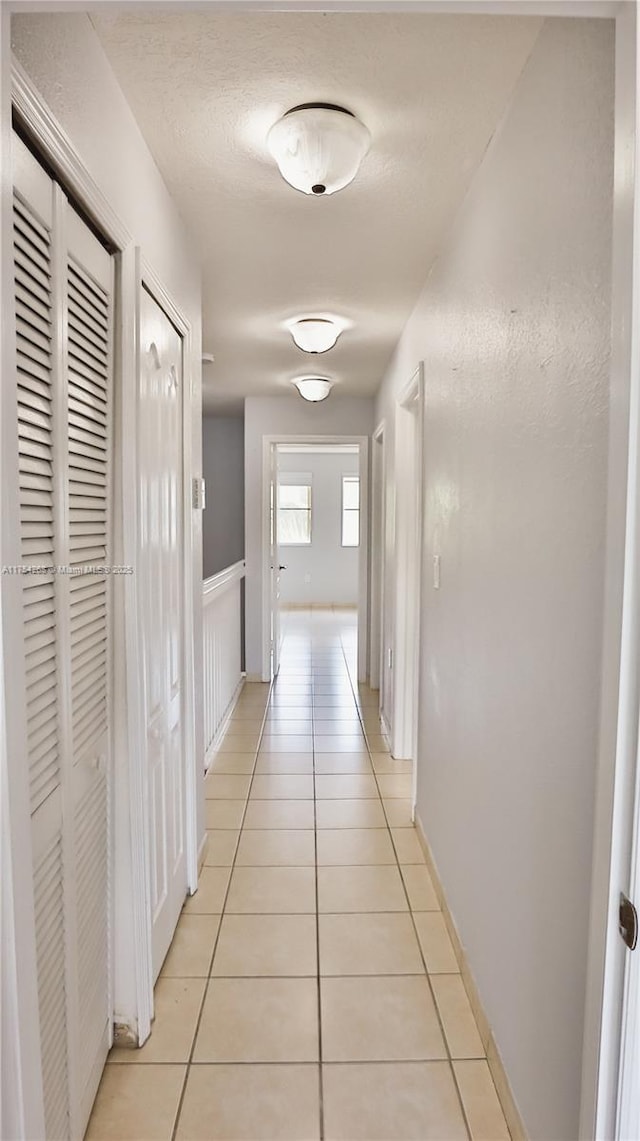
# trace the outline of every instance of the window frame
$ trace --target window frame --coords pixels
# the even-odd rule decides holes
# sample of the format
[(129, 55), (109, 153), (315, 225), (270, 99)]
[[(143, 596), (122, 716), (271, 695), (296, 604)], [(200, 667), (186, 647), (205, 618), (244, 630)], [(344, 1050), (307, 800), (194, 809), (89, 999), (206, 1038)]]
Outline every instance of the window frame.
[[(350, 550), (359, 550), (361, 543), (361, 482), (359, 473), (351, 473), (341, 473), (341, 499), (340, 522), (340, 543), (341, 549)], [(344, 541), (345, 521), (345, 513), (353, 513), (357, 514), (358, 524), (358, 539), (357, 543), (347, 543)], [(356, 483), (358, 490), (358, 504), (357, 508), (353, 508), (345, 507), (345, 485), (347, 482)]]

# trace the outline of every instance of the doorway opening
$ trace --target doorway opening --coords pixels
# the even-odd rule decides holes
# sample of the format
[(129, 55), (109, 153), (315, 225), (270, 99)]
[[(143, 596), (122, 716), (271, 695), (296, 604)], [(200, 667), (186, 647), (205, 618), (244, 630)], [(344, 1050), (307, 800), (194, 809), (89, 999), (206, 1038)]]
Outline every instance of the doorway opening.
[(280, 438), (264, 437), (264, 522), (263, 609), (263, 681), (270, 681), (278, 675), (285, 624), (301, 611), (339, 612), (353, 618), (355, 679), (359, 684), (367, 681), (368, 653), (368, 529), (367, 525), (368, 475), (368, 440), (364, 437), (320, 437)]
[(393, 642), (388, 663), (391, 674), (392, 700), (392, 752), (394, 757), (413, 761), (413, 808), (415, 812), (418, 762), (418, 695), (419, 689), (421, 593), (423, 446), (423, 367), (420, 363), (398, 399), (396, 411), (395, 454), (396, 486), (395, 539), (397, 570), (394, 605), (395, 615)]

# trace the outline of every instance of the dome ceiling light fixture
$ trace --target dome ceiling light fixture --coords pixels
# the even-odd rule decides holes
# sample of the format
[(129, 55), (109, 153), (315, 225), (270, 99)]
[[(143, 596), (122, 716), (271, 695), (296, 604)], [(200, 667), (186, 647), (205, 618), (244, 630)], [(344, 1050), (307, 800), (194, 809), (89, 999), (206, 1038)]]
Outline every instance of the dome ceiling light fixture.
[(320, 317), (303, 317), (291, 323), (289, 327), (293, 341), (300, 349), (307, 353), (322, 353), (327, 351), (335, 345), (342, 330), (336, 322), (328, 318)]
[(297, 378), (292, 382), (298, 390), (301, 397), (307, 401), (312, 402), (319, 402), (325, 400), (329, 395), (333, 386), (333, 382), (327, 377), (306, 376)]
[(267, 138), (267, 145), (278, 166), (283, 177), (290, 185), (306, 194), (318, 197), (331, 194), (347, 186), (355, 177), (362, 161), (370, 147), (371, 137), (367, 128), (349, 111), (342, 107), (325, 103), (308, 103), (292, 108), (270, 128)]

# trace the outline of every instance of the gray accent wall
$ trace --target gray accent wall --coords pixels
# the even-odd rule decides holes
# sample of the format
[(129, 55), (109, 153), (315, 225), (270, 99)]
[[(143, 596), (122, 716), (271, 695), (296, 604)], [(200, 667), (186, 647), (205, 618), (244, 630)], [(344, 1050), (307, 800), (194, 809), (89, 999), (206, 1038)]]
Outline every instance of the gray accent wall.
[(244, 417), (222, 417), (205, 415), (202, 422), (203, 436), (203, 473), (206, 485), (206, 507), (203, 513), (203, 577), (207, 578), (244, 558)]

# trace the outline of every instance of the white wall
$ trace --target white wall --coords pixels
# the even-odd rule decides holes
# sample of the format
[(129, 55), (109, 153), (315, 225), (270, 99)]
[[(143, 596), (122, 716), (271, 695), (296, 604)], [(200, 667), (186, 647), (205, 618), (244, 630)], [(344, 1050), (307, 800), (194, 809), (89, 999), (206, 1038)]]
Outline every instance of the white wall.
[[(489, 149), (454, 230), (406, 328), (377, 401), (377, 418), (393, 424), (394, 397), (422, 358), (425, 362), (425, 521), (418, 809), (529, 1136), (541, 1140), (577, 1138), (600, 678), (607, 447), (613, 120), (613, 26), (607, 21), (547, 20), (525, 69), (505, 121)], [(434, 554), (441, 555), (441, 590), (434, 592), (429, 571)], [(392, 556), (386, 566), (387, 583), (394, 583)], [(386, 437), (392, 467), (393, 430)]]
[(246, 579), (246, 668), (248, 676), (262, 676), (262, 488), (263, 436), (275, 435), (299, 437), (318, 435), (370, 436), (373, 423), (373, 400), (369, 398), (343, 397), (334, 392), (325, 402), (318, 404), (305, 403), (299, 396), (248, 398), (245, 402), (245, 555), (247, 568)]
[(342, 475), (358, 475), (359, 459), (357, 454), (284, 454), (279, 455), (279, 471), (285, 473), (304, 473), (312, 475), (312, 543), (307, 546), (280, 546), (280, 562), (288, 567), (281, 575), (280, 597), (283, 604), (331, 603), (357, 605), (358, 597), (358, 548), (341, 546)]
[(205, 415), (202, 422), (203, 448), (202, 464), (206, 487), (206, 507), (203, 517), (203, 574), (205, 579), (244, 558), (244, 421), (242, 416), (224, 417)]
[[(192, 381), (191, 447), (194, 475), (201, 470), (201, 295), (200, 272), (193, 246), (86, 14), (16, 15), (12, 23), (12, 49), (75, 148), (87, 170), (193, 329), (193, 354), (188, 366)], [(131, 823), (116, 812), (115, 830), (116, 874), (116, 966), (115, 989), (116, 1020), (131, 1025), (136, 1023), (135, 978), (131, 961)], [(192, 580), (195, 630), (201, 629), (202, 584), (201, 513), (192, 513), (194, 552)], [(202, 655), (200, 641), (195, 638), (196, 756), (203, 756), (201, 693)], [(118, 750), (115, 760), (115, 787), (119, 793), (129, 782), (127, 751)], [(199, 834), (204, 835), (203, 787), (197, 787)]]

